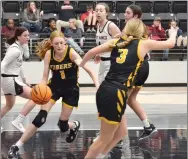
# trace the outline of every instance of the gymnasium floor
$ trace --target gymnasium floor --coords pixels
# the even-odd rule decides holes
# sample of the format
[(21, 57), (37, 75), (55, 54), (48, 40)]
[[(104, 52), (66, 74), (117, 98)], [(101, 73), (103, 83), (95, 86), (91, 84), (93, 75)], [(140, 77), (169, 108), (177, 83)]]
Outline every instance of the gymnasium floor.
[[(129, 137), (124, 139), (124, 143), (122, 147), (117, 147), (113, 149), (109, 155), (109, 159), (164, 159), (187, 159), (187, 87), (170, 87), (162, 88), (158, 87), (150, 88), (145, 87), (140, 93), (138, 99), (142, 104), (151, 122), (159, 129), (159, 133), (149, 139), (145, 140), (139, 144), (137, 140), (142, 132), (142, 123), (131, 109), (127, 106), (126, 113), (128, 120)], [(78, 120), (81, 122), (81, 126), (79, 134), (75, 142), (71, 144), (67, 144), (65, 140), (65, 134), (60, 133), (57, 127), (57, 123), (61, 108), (60, 101), (53, 107), (44, 126), (43, 126), (25, 146), (21, 153), (21, 159), (83, 159), (91, 143), (99, 129), (99, 122), (97, 119), (97, 114), (95, 102), (95, 88), (81, 88), (81, 94), (79, 108), (74, 110), (71, 120)], [(9, 147), (17, 141), (20, 137), (21, 133), (15, 130), (11, 123), (12, 120), (17, 116), (23, 105), (27, 100), (18, 97), (18, 99), (12, 111), (3, 118), (1, 123), (4, 129), (3, 133), (1, 135), (1, 157), (2, 159), (6, 157)], [(25, 125), (30, 124), (36, 115), (39, 109), (38, 105), (29, 115), (25, 121)], [(4, 97), (2, 95), (1, 102), (2, 106), (5, 102)]]

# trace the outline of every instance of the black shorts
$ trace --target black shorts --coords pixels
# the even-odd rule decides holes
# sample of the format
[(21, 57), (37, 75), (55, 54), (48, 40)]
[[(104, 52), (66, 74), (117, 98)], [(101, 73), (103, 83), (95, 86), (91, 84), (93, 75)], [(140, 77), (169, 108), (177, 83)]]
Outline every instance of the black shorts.
[(135, 85), (137, 87), (142, 87), (147, 79), (149, 75), (149, 63), (146, 59), (145, 62), (144, 60), (141, 67), (140, 67), (136, 76)]
[(105, 80), (106, 81), (103, 81), (98, 90), (96, 96), (96, 101), (98, 112), (98, 117), (103, 120), (110, 124), (117, 124), (120, 122), (121, 122), (122, 115), (123, 115), (126, 108), (127, 92), (127, 91), (126, 87), (119, 83), (114, 82), (110, 82)]
[(50, 82), (49, 81), (48, 85), (50, 88), (52, 92), (51, 102), (52, 101), (54, 101), (54, 103), (61, 98), (62, 98), (62, 104), (65, 106), (70, 107), (68, 108), (78, 107), (79, 95), (79, 85), (77, 84), (76, 86), (66, 87), (57, 87), (57, 85), (55, 86)]

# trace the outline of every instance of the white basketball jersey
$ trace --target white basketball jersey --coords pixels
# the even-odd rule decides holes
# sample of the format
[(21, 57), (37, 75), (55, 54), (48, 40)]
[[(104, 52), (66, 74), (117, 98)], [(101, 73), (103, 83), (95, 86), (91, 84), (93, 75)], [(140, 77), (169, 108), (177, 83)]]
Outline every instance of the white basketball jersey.
[[(1, 74), (14, 75), (19, 75), (20, 73), (21, 68), (23, 61), (23, 52), (22, 47), (18, 44), (16, 43), (14, 43), (8, 47), (6, 54), (3, 60), (2, 59), (1, 68)], [(13, 53), (14, 54), (16, 55), (16, 58), (14, 59), (11, 57)]]
[[(107, 41), (112, 39), (111, 35), (109, 33), (109, 25), (111, 22), (112, 21), (107, 21), (103, 28), (100, 28), (99, 24), (97, 27), (96, 40), (97, 45), (100, 45), (106, 42), (107, 42)], [(106, 53), (102, 54), (104, 55), (99, 55), (102, 57), (110, 57), (110, 52)]]

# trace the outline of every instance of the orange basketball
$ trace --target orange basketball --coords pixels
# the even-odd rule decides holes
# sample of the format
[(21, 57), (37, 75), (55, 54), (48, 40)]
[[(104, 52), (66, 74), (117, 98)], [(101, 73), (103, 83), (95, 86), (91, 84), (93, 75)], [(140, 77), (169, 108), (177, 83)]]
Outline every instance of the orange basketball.
[(31, 94), (31, 98), (36, 104), (43, 105), (47, 103), (48, 103), (51, 98), (52, 94), (51, 90), (47, 85), (43, 84), (39, 84), (35, 85), (32, 89)]

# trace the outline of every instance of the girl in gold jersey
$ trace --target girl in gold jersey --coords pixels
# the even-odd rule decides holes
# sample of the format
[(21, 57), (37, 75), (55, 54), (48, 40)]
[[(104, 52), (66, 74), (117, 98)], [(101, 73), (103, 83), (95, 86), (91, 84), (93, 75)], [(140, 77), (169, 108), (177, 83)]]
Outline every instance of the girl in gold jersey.
[[(51, 68), (52, 74), (52, 79), (49, 85), (52, 91), (52, 97), (50, 101), (46, 104), (41, 106), (41, 109), (38, 114), (33, 121), (27, 128), (22, 136), (16, 144), (11, 146), (8, 154), (8, 158), (12, 158), (17, 157), (20, 146), (21, 147), (33, 136), (37, 129), (41, 127), (46, 121), (47, 116), (52, 107), (58, 99), (62, 97), (62, 109), (58, 123), (58, 127), (62, 133), (69, 131), (66, 138), (66, 142), (70, 143), (74, 141), (76, 137), (80, 127), (80, 121), (69, 122), (69, 118), (72, 113), (74, 107), (78, 107), (79, 93), (79, 89), (77, 85), (78, 80), (73, 86), (66, 87), (67, 81), (72, 81), (72, 74), (67, 72), (67, 77), (65, 78), (66, 73), (62, 75), (62, 71), (67, 71), (63, 69), (70, 69), (75, 73), (70, 66), (74, 65), (79, 66), (82, 59), (77, 52), (68, 46), (65, 41), (63, 33), (55, 31), (50, 35), (50, 39), (46, 39), (39, 43), (36, 51), (38, 56), (42, 59), (44, 59), (44, 66), (43, 77), (41, 83), (47, 84), (48, 79), (50, 70), (50, 66), (59, 61), (68, 60), (66, 61), (72, 64), (68, 64), (64, 63), (68, 66), (66, 67), (58, 67), (58, 69), (62, 69), (57, 72), (53, 72), (53, 67)], [(84, 70), (88, 73), (94, 82), (96, 87), (98, 88), (99, 84), (97, 79), (95, 75), (88, 66), (83, 66)], [(55, 73), (59, 83), (60, 79), (62, 85), (64, 80), (66, 84), (62, 86), (56, 83), (56, 79), (54, 80), (53, 76), (55, 76)], [(28, 103), (31, 105), (36, 105), (31, 101)], [(52, 57), (53, 54), (53, 59)], [(52, 58), (52, 63), (51, 61)]]
[[(90, 147), (85, 159), (96, 158), (103, 158), (126, 134), (126, 126), (125, 122), (124, 113), (126, 106), (126, 99), (128, 95), (128, 90), (127, 86), (126, 86), (121, 83), (116, 82), (117, 75), (113, 71), (111, 74), (106, 76), (111, 76), (111, 80), (107, 80), (107, 77), (105, 80), (100, 86), (97, 92), (97, 96), (96, 101), (100, 120), (101, 118), (101, 123), (100, 134), (96, 141)], [(112, 54), (118, 53), (113, 50), (120, 50), (128, 48), (135, 40), (139, 40), (139, 46), (134, 60), (139, 59), (137, 60), (143, 61), (146, 54), (151, 50), (161, 50), (174, 47), (176, 38), (177, 31), (174, 29), (170, 29), (170, 36), (168, 40), (164, 41), (156, 41), (148, 39), (144, 40), (140, 40), (144, 36), (146, 27), (140, 19), (133, 18), (128, 21), (124, 29), (122, 34), (125, 35), (121, 38), (125, 40), (118, 43), (116, 42), (120, 39), (114, 39), (107, 42), (88, 51), (81, 62), (80, 66), (83, 67), (88, 60), (99, 54), (110, 51), (112, 57)], [(115, 64), (111, 66), (110, 70), (119, 65), (121, 65), (124, 67), (121, 69), (127, 69), (126, 66), (129, 66), (129, 62), (125, 60), (129, 58), (129, 54), (124, 51), (119, 53), (119, 57), (110, 60)], [(137, 64), (135, 61), (135, 66), (130, 67), (134, 70), (128, 70), (132, 72), (137, 68)], [(127, 80), (133, 81), (134, 75)], [(135, 85), (132, 81), (129, 85)], [(116, 65), (115, 62), (113, 61), (117, 61)]]

